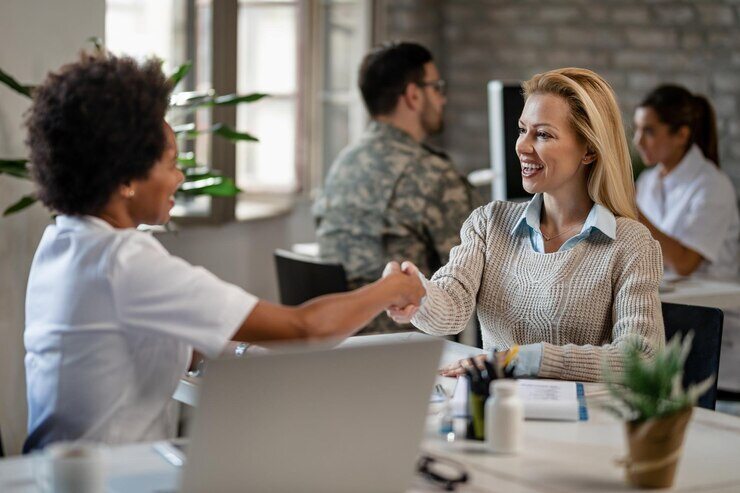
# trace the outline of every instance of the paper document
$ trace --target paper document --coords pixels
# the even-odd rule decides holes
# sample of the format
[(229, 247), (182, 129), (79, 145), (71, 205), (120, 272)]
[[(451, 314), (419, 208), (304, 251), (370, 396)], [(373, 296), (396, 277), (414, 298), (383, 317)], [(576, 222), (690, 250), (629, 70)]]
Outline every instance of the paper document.
[(520, 379), (518, 383), (519, 394), (524, 404), (525, 419), (553, 420), (576, 421), (589, 419), (585, 402), (583, 384), (579, 382)]

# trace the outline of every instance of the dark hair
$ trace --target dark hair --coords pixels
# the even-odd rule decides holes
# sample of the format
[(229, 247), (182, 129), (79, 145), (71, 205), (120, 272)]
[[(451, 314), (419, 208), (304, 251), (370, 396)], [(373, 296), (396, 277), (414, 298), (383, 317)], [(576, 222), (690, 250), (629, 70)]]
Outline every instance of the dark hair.
[(92, 54), (82, 53), (78, 61), (64, 66), (49, 75), (33, 94), (33, 101), (26, 120), (28, 131), (26, 142), (30, 149), (30, 159), (32, 175), (37, 185), (37, 197), (49, 208), (59, 213), (75, 215), (96, 213), (106, 204), (117, 187), (134, 179), (144, 179), (167, 147), (163, 121), (168, 106), (171, 84), (162, 72), (160, 60), (151, 59), (141, 64), (130, 58), (96, 52)]
[(405, 90), (409, 83), (422, 84), (424, 76), (424, 65), (433, 60), (431, 52), (419, 44), (408, 42), (392, 42), (375, 48), (363, 58), (359, 72), (359, 86), (367, 109), (372, 116), (389, 114), (395, 109), (399, 97)]
[(639, 106), (652, 108), (657, 114), (660, 120), (668, 125), (672, 132), (676, 132), (683, 126), (688, 126), (690, 133), (688, 145), (697, 144), (702, 151), (705, 157), (713, 162), (719, 167), (718, 145), (715, 112), (707, 98), (701, 95), (694, 95), (686, 89), (677, 85), (666, 84), (658, 87), (646, 96)]

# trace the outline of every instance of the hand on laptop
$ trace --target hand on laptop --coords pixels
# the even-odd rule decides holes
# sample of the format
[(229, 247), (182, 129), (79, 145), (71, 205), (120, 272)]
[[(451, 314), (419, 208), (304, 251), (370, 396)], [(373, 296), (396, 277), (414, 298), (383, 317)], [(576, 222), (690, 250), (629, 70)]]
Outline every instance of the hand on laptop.
[[(392, 261), (387, 264), (383, 272), (384, 278), (393, 274), (403, 273), (405, 275), (412, 277), (416, 279), (423, 292), (425, 291), (420, 278), (420, 274), (418, 269), (413, 263), (406, 261), (399, 265), (398, 262)], [(421, 303), (420, 299), (418, 303), (400, 304), (402, 305), (392, 306), (386, 311), (387, 315), (393, 319), (397, 323), (409, 323), (414, 315), (418, 310)]]

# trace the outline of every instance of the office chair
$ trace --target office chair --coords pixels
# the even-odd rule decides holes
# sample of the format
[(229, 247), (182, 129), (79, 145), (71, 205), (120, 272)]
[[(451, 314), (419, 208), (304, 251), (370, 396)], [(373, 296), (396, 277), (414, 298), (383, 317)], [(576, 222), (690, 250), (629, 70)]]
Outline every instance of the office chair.
[(700, 382), (712, 374), (716, 375), (715, 380), (711, 388), (706, 391), (698, 400), (698, 406), (711, 410), (715, 409), (717, 397), (717, 382), (716, 378), (718, 374), (723, 323), (723, 313), (721, 309), (669, 303), (662, 303), (666, 340), (670, 340), (677, 332), (683, 335), (693, 330), (694, 334), (693, 345), (685, 363), (683, 381), (683, 385)]
[(274, 252), (280, 295), (281, 303), (287, 305), (298, 305), (310, 299), (326, 294), (348, 291), (345, 269), (341, 264), (327, 262), (278, 249)]

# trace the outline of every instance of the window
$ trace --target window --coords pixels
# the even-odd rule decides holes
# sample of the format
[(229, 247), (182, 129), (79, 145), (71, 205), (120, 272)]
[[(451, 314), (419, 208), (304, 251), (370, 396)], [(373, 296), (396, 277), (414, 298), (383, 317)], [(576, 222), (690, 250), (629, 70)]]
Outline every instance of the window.
[(237, 201), (202, 197), (178, 202), (173, 215), (221, 221), (258, 216), (270, 210), (264, 203), (275, 203), (274, 197), (294, 196), (298, 192), (306, 193), (321, 185), (329, 165), (344, 146), (358, 137), (367, 120), (357, 86), (357, 68), (370, 43), (371, 0), (107, 0), (106, 25), (106, 45), (111, 51), (143, 58), (154, 53), (165, 61), (165, 70), (171, 71), (186, 60), (194, 61), (194, 70), (178, 90), (188, 90), (249, 93), (262, 92), (272, 96), (253, 104), (240, 105), (233, 114), (202, 109), (192, 114), (170, 115), (171, 124), (194, 123), (199, 129), (219, 121), (259, 137), (259, 143), (241, 142), (236, 145), (205, 135), (180, 144), (182, 150), (193, 152), (199, 162), (208, 163), (234, 179), (244, 192)]

